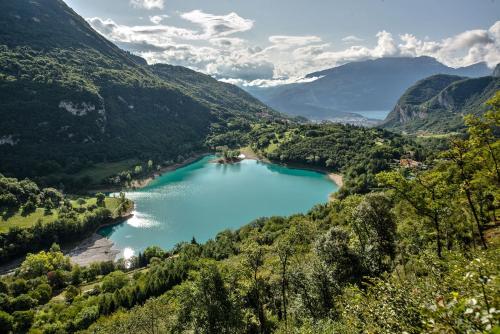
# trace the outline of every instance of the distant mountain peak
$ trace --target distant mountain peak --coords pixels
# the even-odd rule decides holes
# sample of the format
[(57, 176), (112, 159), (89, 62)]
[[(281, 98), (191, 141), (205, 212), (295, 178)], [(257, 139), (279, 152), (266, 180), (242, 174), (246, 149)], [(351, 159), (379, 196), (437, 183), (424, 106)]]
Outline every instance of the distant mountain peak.
[(286, 113), (320, 119), (329, 119), (329, 113), (334, 114), (359, 111), (380, 110), (391, 110), (406, 89), (420, 80), (433, 75), (440, 74), (454, 75), (470, 77), (479, 77), (491, 75), (492, 70), (487, 67), (485, 63), (480, 63), (456, 69), (445, 65), (432, 57), (422, 56), (420, 57), (387, 57), (348, 63), (340, 66), (307, 74), (307, 78), (316, 77), (320, 78), (311, 82), (301, 83), (275, 88), (255, 90), (252, 92), (263, 101), (277, 110)]

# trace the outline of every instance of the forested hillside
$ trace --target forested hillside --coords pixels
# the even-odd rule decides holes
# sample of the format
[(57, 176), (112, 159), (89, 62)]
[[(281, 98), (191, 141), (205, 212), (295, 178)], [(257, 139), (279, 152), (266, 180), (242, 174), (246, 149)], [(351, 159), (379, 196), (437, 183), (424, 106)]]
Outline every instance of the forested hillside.
[(498, 214), (500, 179), (497, 163), (500, 151), (497, 129), (500, 124), (500, 94), (491, 102), (493, 110), (480, 117), (466, 116), (467, 138), (450, 138), (449, 149), (438, 153), (428, 165), (404, 165), (375, 175), (378, 188), (367, 195), (355, 194), (315, 207), (307, 213), (284, 217), (261, 218), (235, 231), (223, 231), (203, 245), (194, 240), (179, 244), (170, 251), (150, 247), (133, 259), (129, 268), (122, 262), (96, 264), (83, 268), (70, 264), (55, 244), (48, 252), (30, 255), (13, 276), (1, 279), (0, 327), (2, 332), (69, 333), (336, 333), (497, 333), (500, 316)]
[(43, 0), (35, 1), (21, 0), (0, 2), (0, 116), (2, 123), (0, 130), (0, 170), (7, 175), (36, 177), (40, 181), (57, 185), (66, 181), (61, 175), (69, 176), (96, 163), (136, 159), (143, 161), (151, 159), (159, 163), (168, 160), (176, 160), (178, 156), (205, 149), (204, 142), (213, 125), (225, 124), (233, 117), (252, 119), (282, 117), (236, 87), (226, 84), (216, 84), (206, 76), (186, 69), (176, 68), (177, 73), (189, 73), (185, 75), (168, 75), (166, 68), (161, 66), (150, 68), (141, 59), (119, 49), (96, 32), (61, 0)]

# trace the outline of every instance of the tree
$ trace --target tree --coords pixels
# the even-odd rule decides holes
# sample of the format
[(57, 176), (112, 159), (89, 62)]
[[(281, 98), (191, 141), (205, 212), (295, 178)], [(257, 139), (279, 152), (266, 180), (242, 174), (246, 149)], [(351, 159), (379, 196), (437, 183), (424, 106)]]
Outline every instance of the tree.
[(71, 282), (72, 284), (77, 286), (78, 285), (82, 282), (82, 272), (81, 268), (78, 264), (74, 264), (71, 271)]
[(429, 219), (436, 233), (435, 239), (436, 241), (436, 250), (438, 257), (442, 257), (442, 243), (443, 235), (442, 222), (449, 211), (453, 190), (444, 174), (436, 169), (425, 172), (417, 172), (410, 177), (405, 176), (402, 171), (383, 172), (377, 175), (377, 180), (384, 186), (393, 190), (396, 197), (409, 203), (416, 211), (420, 215)]
[(11, 333), (9, 332), (13, 329), (14, 319), (12, 316), (5, 312), (0, 310), (0, 332), (3, 333)]
[(77, 202), (77, 203), (81, 208), (86, 202), (86, 200), (82, 198), (78, 198), (76, 202)]
[(258, 275), (259, 271), (261, 267), (264, 263), (264, 256), (265, 252), (263, 247), (259, 245), (254, 243), (249, 243), (246, 247), (244, 254), (245, 264), (250, 271), (252, 282), (252, 293), (254, 294), (255, 302), (255, 309), (259, 321), (260, 333), (264, 333), (265, 331), (266, 321), (263, 304), (261, 298), (261, 291), (263, 287), (262, 279)]
[(69, 258), (64, 255), (59, 249), (54, 247), (48, 252), (42, 251), (36, 254), (28, 254), (28, 255), (21, 265), (19, 270), (20, 276), (27, 278), (34, 278), (39, 276), (44, 275), (51, 271), (59, 269), (69, 270), (71, 266), (70, 265)]
[(36, 294), (39, 304), (44, 304), (48, 302), (52, 296), (52, 289), (49, 284), (43, 283), (39, 285), (38, 285), (35, 290)]
[(480, 215), (479, 214), (473, 199), (473, 191), (474, 193), (473, 180), (475, 171), (478, 167), (478, 162), (476, 159), (478, 153), (471, 149), (469, 141), (457, 140), (452, 140), (451, 142), (452, 148), (445, 153), (445, 156), (453, 161), (458, 170), (459, 177), (461, 181), (461, 188), (464, 192), (467, 200), (468, 205), (472, 213), (472, 215), (477, 227), (481, 242), (484, 248), (487, 248), (483, 233), (483, 228)]
[(393, 260), (396, 254), (396, 247), (395, 243), (396, 233), (396, 225), (393, 213), (391, 212), (392, 206), (391, 200), (384, 194), (380, 193), (373, 193), (365, 196), (362, 202), (356, 208), (353, 213), (353, 228), (359, 240), (363, 261), (371, 273), (377, 275), (390, 268), (390, 264), (387, 260)]
[(278, 240), (275, 247), (275, 251), (278, 256), (280, 264), (281, 288), (282, 301), (283, 313), (283, 317), (285, 324), (285, 330), (287, 327), (287, 300), (288, 278), (288, 273), (290, 258), (294, 252), (294, 246), (291, 239), (290, 234), (287, 234)]
[(96, 203), (98, 207), (105, 207), (105, 200), (106, 196), (102, 193), (97, 193), (96, 196)]
[(10, 289), (11, 293), (15, 296), (25, 293), (28, 291), (28, 288), (26, 280), (21, 278), (18, 278), (10, 284)]
[(18, 311), (23, 311), (28, 310), (36, 306), (38, 301), (26, 294), (22, 294), (14, 298), (11, 302), (11, 306), (13, 310)]
[(145, 258), (145, 264), (148, 264), (152, 258), (157, 258), (161, 259), (165, 257), (166, 254), (165, 251), (158, 246), (149, 246), (144, 250), (143, 255)]
[(80, 290), (78, 288), (73, 285), (69, 285), (66, 289), (65, 294), (65, 298), (68, 303), (70, 303), (80, 294)]
[(237, 332), (241, 325), (241, 315), (238, 306), (231, 300), (229, 291), (225, 285), (223, 278), (219, 270), (213, 263), (200, 270), (199, 275), (196, 280), (192, 292), (187, 290), (183, 298), (179, 321), (183, 328), (187, 320), (191, 323), (196, 333), (205, 333), (209, 334), (214, 333), (228, 334)]
[(120, 271), (114, 271), (106, 276), (102, 281), (102, 287), (103, 291), (108, 292), (113, 292), (123, 287), (127, 284), (128, 284), (129, 280), (128, 276), (124, 273)]
[(30, 328), (32, 324), (34, 319), (35, 313), (32, 309), (27, 311), (17, 311), (13, 312), (14, 325), (14, 329), (15, 333), (27, 333)]
[(330, 229), (324, 234), (319, 237), (314, 246), (314, 250), (318, 257), (329, 268), (335, 287), (338, 289), (346, 283), (355, 281), (360, 277), (361, 271), (359, 257), (349, 246), (351, 238), (348, 231), (344, 227), (336, 226)]

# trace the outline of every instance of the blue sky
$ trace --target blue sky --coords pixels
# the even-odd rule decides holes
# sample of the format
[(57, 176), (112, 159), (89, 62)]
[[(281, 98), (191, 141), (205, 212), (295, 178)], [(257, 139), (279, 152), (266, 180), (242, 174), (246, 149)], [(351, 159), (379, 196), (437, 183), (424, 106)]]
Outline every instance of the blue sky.
[(306, 74), (316, 70), (337, 66), (350, 61), (392, 56), (433, 56), (447, 65), (457, 67), (485, 60), (491, 67), (500, 61), (500, 1), (488, 0), (345, 0), (339, 1), (327, 0), (130, 0), (65, 0), (68, 4), (87, 20), (99, 32), (122, 47), (141, 55), (150, 62), (164, 62), (187, 66), (234, 83), (258, 85), (297, 81)]

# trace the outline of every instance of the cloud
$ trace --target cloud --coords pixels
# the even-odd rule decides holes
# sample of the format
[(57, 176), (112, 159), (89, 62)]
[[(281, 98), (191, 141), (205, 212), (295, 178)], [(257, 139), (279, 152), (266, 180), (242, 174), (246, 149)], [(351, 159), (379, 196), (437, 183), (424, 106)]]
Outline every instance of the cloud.
[(228, 83), (235, 85), (247, 87), (274, 87), (287, 84), (312, 82), (324, 76), (317, 76), (312, 77), (292, 77), (285, 79), (258, 79), (250, 81), (245, 80), (241, 79), (227, 78), (219, 78), (219, 82), (220, 81)]
[(149, 16), (149, 20), (153, 23), (156, 24), (160, 24), (164, 19), (170, 17), (167, 15), (155, 15), (153, 16)]
[(398, 45), (401, 55), (406, 56), (430, 56), (447, 65), (455, 67), (465, 66), (484, 61), (491, 67), (500, 62), (500, 21), (498, 21), (487, 30), (479, 29), (466, 31), (451, 37), (436, 41), (422, 40), (411, 34), (404, 34), (399, 37), (404, 42)]
[(279, 35), (275, 36), (270, 36), (268, 40), (277, 48), (285, 50), (293, 47), (302, 46), (314, 43), (321, 42), (321, 38), (317, 36), (290, 36)]
[(97, 17), (86, 19), (92, 26), (96, 30), (109, 39), (115, 42), (150, 45), (157, 48), (162, 48), (170, 46), (174, 43), (172, 39), (196, 39), (197, 33), (192, 30), (170, 26), (163, 25), (133, 26), (120, 25), (110, 19), (102, 19)]
[(149, 10), (155, 9), (155, 8), (159, 9), (163, 9), (164, 7), (164, 0), (130, 0), (130, 4), (134, 7), (139, 8), (143, 8)]
[(209, 43), (217, 47), (222, 48), (238, 48), (242, 47), (246, 45), (246, 41), (240, 38), (230, 38), (225, 37), (221, 38), (213, 38), (209, 40)]
[(150, 16), (151, 25), (131, 26), (119, 24), (110, 19), (94, 18), (87, 19), (90, 24), (103, 35), (124, 48), (137, 53), (151, 63), (161, 62), (185, 66), (208, 74), (222, 80), (248, 86), (270, 86), (313, 79), (303, 79), (307, 74), (351, 62), (384, 57), (407, 57), (430, 56), (449, 66), (458, 67), (485, 61), (491, 68), (500, 62), (500, 20), (487, 29), (470, 30), (439, 40), (432, 40), (426, 37), (422, 38), (412, 34), (394, 35), (387, 31), (381, 31), (375, 34), (375, 44), (369, 46), (358, 39), (355, 45), (353, 36), (346, 36), (343, 41), (352, 45), (337, 46), (322, 40), (319, 36), (273, 35), (262, 46), (242, 38), (242, 33), (253, 28), (254, 22), (235, 13), (224, 15), (215, 15), (196, 10), (178, 15), (192, 25), (189, 29), (164, 24), (163, 17)]
[(243, 32), (252, 29), (254, 22), (251, 20), (242, 18), (237, 14), (233, 12), (226, 15), (215, 15), (204, 12), (200, 10), (193, 10), (193, 11), (181, 14), (181, 17), (186, 20), (201, 26), (204, 31), (203, 35), (207, 38), (226, 36), (239, 32)]
[(347, 44), (350, 44), (359, 43), (363, 41), (363, 39), (353, 35), (350, 35), (343, 38), (342, 39), (343, 42)]

